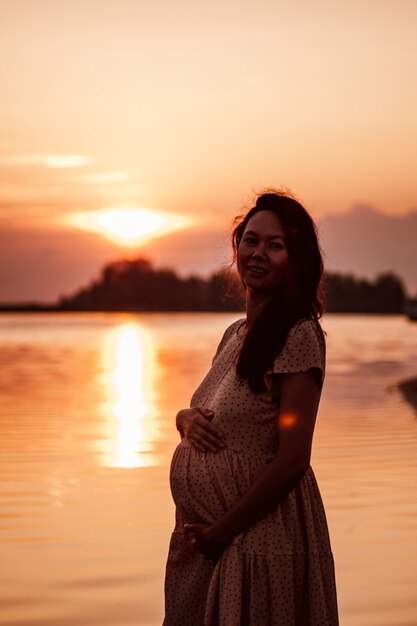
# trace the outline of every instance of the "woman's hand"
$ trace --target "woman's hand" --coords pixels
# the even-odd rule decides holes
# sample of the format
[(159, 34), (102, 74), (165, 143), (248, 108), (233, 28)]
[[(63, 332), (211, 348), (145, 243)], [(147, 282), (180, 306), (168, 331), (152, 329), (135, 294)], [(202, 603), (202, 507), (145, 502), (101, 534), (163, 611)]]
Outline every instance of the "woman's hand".
[(182, 437), (186, 437), (196, 448), (204, 452), (209, 451), (216, 452), (225, 447), (224, 434), (221, 429), (209, 421), (215, 416), (211, 410), (199, 407), (193, 407), (195, 408), (183, 409), (178, 412), (176, 419), (176, 425)]
[(191, 544), (196, 546), (199, 551), (203, 553), (204, 556), (212, 560), (217, 560), (221, 555), (227, 545), (227, 541), (221, 540), (217, 535), (214, 525), (210, 525), (198, 523), (184, 524), (184, 529), (188, 536)]

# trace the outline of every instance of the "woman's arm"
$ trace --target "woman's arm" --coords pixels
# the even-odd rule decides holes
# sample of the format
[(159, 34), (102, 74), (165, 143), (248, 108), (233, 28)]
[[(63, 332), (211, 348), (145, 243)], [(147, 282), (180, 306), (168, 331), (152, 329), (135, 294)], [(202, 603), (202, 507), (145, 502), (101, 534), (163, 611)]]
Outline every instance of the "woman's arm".
[(311, 447), (316, 415), (320, 397), (319, 378), (319, 370), (311, 369), (305, 372), (274, 376), (273, 384), (278, 384), (279, 406), (277, 421), (279, 436), (279, 449), (277, 454), (242, 498), (228, 511), (210, 526), (189, 523), (185, 528), (190, 533), (192, 541), (208, 556), (214, 556), (235, 536), (257, 522), (273, 510), (276, 506), (294, 487), (308, 469), (310, 461)]

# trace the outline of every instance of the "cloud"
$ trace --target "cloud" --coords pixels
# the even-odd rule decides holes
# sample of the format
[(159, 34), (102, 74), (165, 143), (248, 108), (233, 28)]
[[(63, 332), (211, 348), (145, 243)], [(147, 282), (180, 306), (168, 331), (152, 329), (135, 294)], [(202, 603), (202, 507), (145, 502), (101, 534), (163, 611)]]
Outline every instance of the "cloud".
[(384, 214), (369, 206), (360, 205), (355, 207), (348, 213), (341, 215), (330, 215), (320, 221), (321, 242), (325, 253), (325, 264), (329, 270), (348, 272), (353, 273), (359, 276), (373, 277), (377, 274), (392, 271), (404, 280), (407, 287), (411, 292), (417, 291), (417, 210), (400, 216)]
[(88, 282), (93, 276), (97, 275), (102, 265), (112, 259), (121, 256), (120, 249), (110, 242), (93, 234), (45, 224), (45, 228), (25, 228), (7, 227), (0, 229), (0, 302), (40, 301), (45, 302), (54, 302), (61, 294), (70, 293)]
[(189, 229), (175, 232), (154, 239), (139, 248), (126, 250), (95, 233), (70, 228), (56, 224), (45, 223), (43, 228), (19, 227), (7, 226), (0, 229), (0, 302), (19, 302), (28, 301), (55, 302), (60, 295), (72, 293), (98, 276), (101, 269), (106, 263), (123, 258), (133, 258), (139, 256), (147, 258), (157, 267), (170, 267), (184, 275), (196, 274), (205, 275), (218, 269), (230, 259), (229, 244), (224, 229), (208, 228)]
[(93, 159), (85, 155), (76, 154), (50, 155), (42, 153), (19, 153), (17, 154), (8, 154), (0, 156), (0, 165), (13, 166), (31, 166), (35, 165), (42, 166), (49, 168), (77, 168), (84, 167), (93, 163)]
[(77, 155), (72, 154), (68, 155), (54, 155), (46, 157), (45, 163), (47, 167), (54, 168), (73, 168), (84, 167), (92, 163), (92, 159), (84, 155)]
[[(93, 167), (86, 169), (89, 164), (93, 163), (93, 159), (85, 155), (79, 154), (56, 155), (34, 152), (19, 153), (10, 151), (7, 154), (4, 150), (0, 155), (0, 218), (14, 221), (31, 219), (38, 220), (45, 218), (55, 219), (59, 216), (70, 212), (97, 209), (103, 204), (102, 189), (87, 182), (86, 177), (95, 175)], [(106, 203), (112, 203), (114, 195), (120, 200), (120, 184), (122, 180), (122, 172), (118, 171), (111, 182), (113, 172), (106, 172), (108, 185), (105, 189)], [(139, 194), (133, 186), (124, 184), (122, 192), (136, 198)], [(116, 177), (120, 182), (115, 185)]]

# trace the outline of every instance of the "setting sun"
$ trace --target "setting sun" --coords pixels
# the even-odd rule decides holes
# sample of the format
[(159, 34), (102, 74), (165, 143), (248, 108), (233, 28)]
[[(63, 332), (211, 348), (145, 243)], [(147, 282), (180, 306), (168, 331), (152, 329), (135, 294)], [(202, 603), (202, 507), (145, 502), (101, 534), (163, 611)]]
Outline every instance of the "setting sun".
[(165, 213), (134, 208), (129, 206), (125, 207), (74, 214), (65, 219), (67, 223), (82, 229), (92, 231), (107, 237), (123, 246), (136, 246), (151, 237), (160, 235), (180, 229), (189, 224), (190, 220), (182, 216)]

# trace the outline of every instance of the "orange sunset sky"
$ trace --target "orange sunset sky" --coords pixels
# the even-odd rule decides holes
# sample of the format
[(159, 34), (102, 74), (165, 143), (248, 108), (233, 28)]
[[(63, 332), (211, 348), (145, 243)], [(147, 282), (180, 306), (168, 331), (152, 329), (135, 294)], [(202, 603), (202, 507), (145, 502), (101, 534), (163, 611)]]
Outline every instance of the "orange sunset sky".
[[(317, 220), (348, 214), (355, 207), (372, 207), (389, 224), (408, 224), (409, 214), (417, 210), (416, 157), (417, 143), (417, 2), (410, 0), (221, 1), (169, 0), (2, 0), (0, 6), (0, 301), (52, 300), (87, 283), (106, 262), (125, 256), (146, 255), (158, 266), (170, 266), (183, 273), (207, 274), (228, 260), (227, 241), (232, 217), (252, 201), (254, 192), (265, 186), (288, 186), (307, 206)], [(98, 211), (138, 213), (142, 226), (158, 215), (153, 236), (127, 240), (97, 223)], [(354, 270), (355, 233), (351, 242), (345, 239), (346, 255), (332, 264), (341, 270)], [(370, 261), (362, 270), (400, 269), (417, 263), (417, 257), (402, 259), (403, 266), (392, 257), (387, 268)], [(131, 236), (139, 222), (120, 222), (117, 227)], [(408, 287), (417, 290), (417, 277), (409, 276)], [(372, 231), (360, 235), (372, 239)]]

